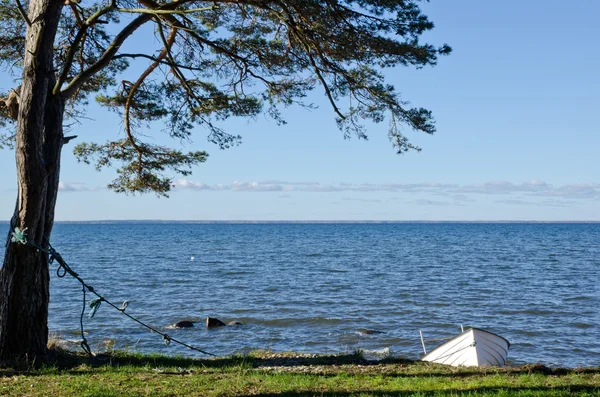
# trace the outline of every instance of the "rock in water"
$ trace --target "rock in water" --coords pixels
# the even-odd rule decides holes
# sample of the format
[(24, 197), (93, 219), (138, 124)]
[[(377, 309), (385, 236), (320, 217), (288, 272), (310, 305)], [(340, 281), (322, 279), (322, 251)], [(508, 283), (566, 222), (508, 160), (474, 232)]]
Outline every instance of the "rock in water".
[(206, 327), (209, 328), (225, 326), (227, 325), (219, 319), (207, 317), (206, 320)]
[(174, 324), (174, 327), (177, 328), (189, 328), (194, 326), (194, 322), (186, 320), (182, 321), (180, 321)]
[(368, 329), (364, 329), (358, 332), (368, 335), (380, 334), (384, 334), (386, 332), (374, 330)]

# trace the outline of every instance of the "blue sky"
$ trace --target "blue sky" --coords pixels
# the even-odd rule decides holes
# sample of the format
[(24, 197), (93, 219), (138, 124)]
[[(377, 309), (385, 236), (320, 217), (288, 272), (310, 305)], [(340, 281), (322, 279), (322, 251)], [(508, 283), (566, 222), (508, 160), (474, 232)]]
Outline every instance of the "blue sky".
[[(187, 148), (207, 150), (211, 157), (186, 178), (174, 180), (176, 187), (168, 200), (154, 196), (127, 196), (109, 192), (105, 187), (114, 176), (114, 170), (99, 172), (74, 160), (69, 145), (64, 151), (57, 220), (138, 219), (208, 220), (541, 220), (600, 220), (600, 178), (598, 170), (600, 95), (600, 24), (600, 1), (584, 0), (569, 2), (551, 0), (505, 1), (455, 0), (433, 0), (422, 7), (437, 26), (423, 37), (425, 42), (450, 44), (454, 50), (450, 56), (441, 58), (437, 67), (415, 70), (400, 68), (386, 72), (388, 78), (410, 103), (433, 110), (439, 132), (432, 136), (405, 130), (411, 141), (424, 150), (397, 156), (387, 139), (387, 124), (368, 125), (369, 141), (344, 140), (320, 90), (310, 98), (320, 108), (309, 111), (295, 107), (284, 112), (288, 125), (279, 127), (263, 115), (252, 121), (230, 120), (223, 127), (244, 137), (240, 146), (224, 151), (207, 142), (201, 129)], [(90, 120), (75, 129), (79, 141), (101, 141), (121, 135), (123, 128), (117, 116), (90, 108)], [(11, 218), (16, 197), (14, 152), (0, 150), (0, 221)], [(1, 74), (0, 89), (5, 90), (14, 85), (8, 75)], [(147, 135), (161, 135), (158, 126)]]

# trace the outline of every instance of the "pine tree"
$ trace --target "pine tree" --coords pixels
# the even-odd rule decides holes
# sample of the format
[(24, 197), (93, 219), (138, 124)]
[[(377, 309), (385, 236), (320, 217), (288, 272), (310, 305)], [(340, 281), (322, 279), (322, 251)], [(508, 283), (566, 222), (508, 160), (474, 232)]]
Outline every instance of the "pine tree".
[[(73, 137), (64, 135), (66, 122), (77, 117), (91, 99), (123, 116), (124, 136), (118, 140), (99, 143), (79, 143), (73, 150), (78, 159), (99, 169), (117, 164), (117, 175), (109, 187), (118, 192), (168, 194), (173, 174), (189, 175), (192, 167), (208, 159), (205, 151), (188, 152), (146, 142), (141, 131), (151, 122), (163, 121), (168, 134), (176, 140), (188, 140), (196, 129), (204, 129), (209, 140), (223, 149), (239, 143), (241, 137), (220, 129), (219, 122), (230, 117), (249, 118), (266, 111), (277, 123), (285, 123), (278, 110), (288, 106), (309, 106), (302, 101), (310, 90), (319, 89), (325, 93), (344, 137), (367, 138), (363, 120), (378, 122), (390, 119), (389, 137), (398, 154), (415, 148), (399, 130), (402, 125), (431, 134), (436, 130), (430, 110), (410, 107), (384, 78), (383, 69), (405, 66), (420, 67), (435, 65), (439, 56), (450, 53), (450, 47), (419, 43), (420, 35), (434, 26), (422, 12), (418, 0), (234, 0), (212, 1), (169, 0), (123, 0), (85, 1), (30, 0), (28, 5), (17, 0), (0, 0), (0, 63), (22, 77), (16, 86), (2, 95), (5, 106), (0, 106), (0, 146), (15, 147), (18, 179), (18, 198), (10, 229), (27, 229), (29, 240), (46, 248), (53, 225), (62, 149)], [(47, 256), (31, 247), (10, 242), (10, 235), (0, 275), (0, 359), (45, 355), (48, 335), (49, 264)], [(121, 50), (131, 39), (156, 44), (156, 48), (134, 53)], [(143, 70), (135, 80), (124, 80), (125, 71)]]

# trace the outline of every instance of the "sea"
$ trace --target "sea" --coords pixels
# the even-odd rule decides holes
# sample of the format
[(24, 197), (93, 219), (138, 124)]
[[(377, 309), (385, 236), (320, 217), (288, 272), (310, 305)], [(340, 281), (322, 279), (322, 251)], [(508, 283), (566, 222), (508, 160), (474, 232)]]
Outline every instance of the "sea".
[[(510, 340), (509, 365), (540, 363), (550, 366), (573, 367), (599, 366), (600, 360), (600, 223), (332, 223), (104, 222), (100, 223), (56, 223), (50, 243), (76, 273), (97, 292), (118, 307), (127, 302), (126, 313), (172, 337), (207, 352), (221, 356), (258, 350), (332, 354), (360, 352), (370, 358), (394, 356), (418, 360), (423, 354), (422, 333), (426, 351), (470, 327), (483, 328)], [(103, 302), (91, 318), (89, 304), (94, 297), (88, 292), (84, 306), (81, 283), (68, 275), (58, 278), (56, 262), (52, 266), (49, 328), (52, 335), (77, 349), (81, 340), (80, 319), (90, 348), (97, 353), (113, 349), (197, 357), (205, 355), (173, 343), (167, 345), (161, 336), (152, 332)], [(227, 322), (238, 321), (244, 325), (208, 329), (203, 325), (207, 316)], [(197, 322), (193, 328), (178, 329), (171, 326), (182, 319)], [(0, 224), (0, 232), (8, 233), (8, 223)]]

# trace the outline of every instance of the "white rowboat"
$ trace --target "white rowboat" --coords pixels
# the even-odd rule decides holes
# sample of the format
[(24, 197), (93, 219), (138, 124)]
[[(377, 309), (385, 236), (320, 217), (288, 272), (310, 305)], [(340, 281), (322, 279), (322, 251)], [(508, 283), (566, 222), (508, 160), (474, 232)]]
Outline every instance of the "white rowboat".
[(471, 328), (466, 330), (462, 333), (434, 349), (420, 359), (425, 361), (454, 366), (504, 366), (510, 345), (509, 341), (502, 337), (493, 333), (481, 329)]

